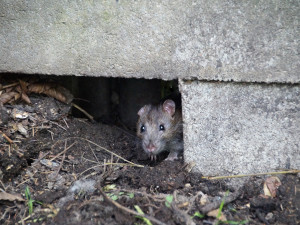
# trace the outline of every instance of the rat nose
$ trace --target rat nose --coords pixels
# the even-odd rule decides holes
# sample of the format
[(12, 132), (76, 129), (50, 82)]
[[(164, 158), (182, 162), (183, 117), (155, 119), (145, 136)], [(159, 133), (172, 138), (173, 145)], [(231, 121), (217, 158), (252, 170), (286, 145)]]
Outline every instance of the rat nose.
[(150, 152), (152, 152), (156, 150), (156, 146), (153, 144), (151, 143), (147, 145), (147, 150)]

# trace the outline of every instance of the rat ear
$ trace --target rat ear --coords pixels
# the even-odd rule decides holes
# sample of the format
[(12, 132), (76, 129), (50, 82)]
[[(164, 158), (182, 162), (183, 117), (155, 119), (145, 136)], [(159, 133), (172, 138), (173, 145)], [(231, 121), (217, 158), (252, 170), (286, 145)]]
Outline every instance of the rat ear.
[(150, 105), (146, 105), (144, 106), (139, 110), (137, 114), (140, 116), (141, 116), (147, 112), (149, 111)]
[(163, 111), (167, 112), (171, 117), (174, 115), (175, 111), (175, 102), (173, 100), (167, 99), (169, 100), (164, 101), (163, 106)]

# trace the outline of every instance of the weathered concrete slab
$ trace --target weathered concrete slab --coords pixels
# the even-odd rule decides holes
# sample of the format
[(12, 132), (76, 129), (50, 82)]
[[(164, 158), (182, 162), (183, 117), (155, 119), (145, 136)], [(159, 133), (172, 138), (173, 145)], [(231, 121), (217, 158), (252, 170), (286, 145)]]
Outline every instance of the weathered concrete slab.
[(33, 0), (29, 1), (17, 0), (0, 0), (0, 72), (14, 72), (65, 75), (107, 76), (157, 78), (169, 79), (182, 78), (194, 78), (208, 80), (223, 80), (265, 82), (287, 82), (296, 83), (300, 81), (300, 28), (300, 6), (299, 1), (235, 1), (227, 0), (207, 1), (203, 0), (189, 1), (176, 0), (168, 1), (158, 0), (118, 1), (101, 1)]
[(183, 99), (183, 115), (184, 121), (190, 121), (184, 124), (184, 138), (185, 150), (184, 157), (187, 162), (195, 161), (196, 165), (195, 169), (208, 176), (225, 175), (246, 174), (275, 171), (278, 169), (300, 169), (300, 85), (277, 85), (212, 82), (181, 82), (182, 95)]

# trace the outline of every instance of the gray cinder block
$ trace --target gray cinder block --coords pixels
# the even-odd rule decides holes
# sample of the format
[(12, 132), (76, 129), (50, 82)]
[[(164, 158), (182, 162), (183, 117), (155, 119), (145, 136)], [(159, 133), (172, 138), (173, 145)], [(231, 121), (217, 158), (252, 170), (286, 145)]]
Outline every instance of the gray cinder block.
[(195, 169), (207, 176), (214, 176), (259, 173), (274, 171), (278, 169), (300, 169), (300, 85), (232, 83), (210, 82), (194, 82), (181, 82), (181, 86), (183, 102), (184, 136), (184, 142), (185, 148), (184, 157), (187, 162), (195, 161), (196, 165)]

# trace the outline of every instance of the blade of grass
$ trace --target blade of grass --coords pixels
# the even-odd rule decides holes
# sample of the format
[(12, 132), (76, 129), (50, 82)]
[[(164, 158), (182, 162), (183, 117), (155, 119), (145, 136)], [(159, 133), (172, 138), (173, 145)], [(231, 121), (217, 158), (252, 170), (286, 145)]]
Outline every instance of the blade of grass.
[(194, 217), (197, 217), (201, 219), (205, 217), (205, 215), (204, 215), (197, 211), (198, 212), (195, 212), (193, 216), (191, 216), (192, 220)]
[(32, 199), (30, 191), (28, 186), (26, 186), (25, 191), (25, 197), (27, 201), (29, 215), (31, 215), (33, 212), (33, 203), (35, 203), (35, 202), (41, 205), (43, 204), (42, 202), (34, 200), (35, 199)]
[(29, 215), (31, 215), (33, 211), (33, 199), (31, 197), (30, 191), (28, 186), (26, 186), (25, 191), (25, 195), (27, 202)]
[[(151, 221), (146, 218), (141, 216), (136, 216), (141, 219), (148, 225), (152, 225)], [(141, 208), (137, 205), (134, 205), (134, 207), (138, 213), (143, 214), (144, 214), (144, 213)]]
[(224, 196), (220, 205), (217, 217), (217, 219), (219, 219), (221, 215), (225, 202), (225, 198), (228, 196), (229, 190), (227, 190)]

